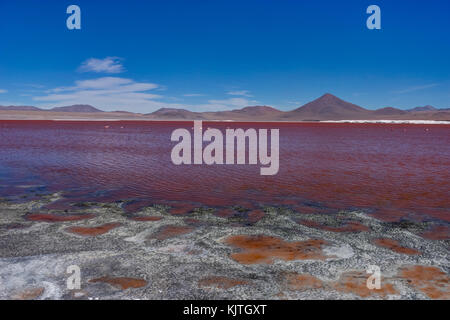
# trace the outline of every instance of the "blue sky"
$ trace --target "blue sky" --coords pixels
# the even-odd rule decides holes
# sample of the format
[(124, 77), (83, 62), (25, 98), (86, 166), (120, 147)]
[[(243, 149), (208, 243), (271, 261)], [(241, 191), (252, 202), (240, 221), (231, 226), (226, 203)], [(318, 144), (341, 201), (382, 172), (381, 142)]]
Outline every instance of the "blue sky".
[[(1, 0), (0, 5), (0, 105), (33, 105), (45, 108), (80, 103), (91, 104), (104, 110), (124, 110), (148, 113), (162, 107), (184, 108), (196, 111), (236, 109), (249, 105), (269, 105), (285, 110), (293, 109), (327, 92), (370, 109), (391, 106), (404, 109), (429, 104), (439, 108), (450, 108), (450, 0), (413, 1), (399, 0), (379, 1), (350, 0), (342, 1), (259, 0), (111, 1), (102, 0), (42, 1)], [(66, 7), (76, 3), (81, 9), (81, 30), (68, 30), (66, 26)], [(366, 26), (366, 7), (376, 3), (381, 9), (381, 30), (368, 30)]]

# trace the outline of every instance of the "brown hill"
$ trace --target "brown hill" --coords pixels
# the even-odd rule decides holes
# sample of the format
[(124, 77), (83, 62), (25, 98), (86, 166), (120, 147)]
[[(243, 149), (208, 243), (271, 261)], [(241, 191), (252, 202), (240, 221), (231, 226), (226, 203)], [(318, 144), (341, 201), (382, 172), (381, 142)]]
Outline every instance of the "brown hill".
[(229, 111), (209, 112), (203, 113), (206, 118), (212, 120), (246, 120), (244, 121), (258, 120), (260, 121), (278, 119), (284, 112), (268, 106), (249, 106), (241, 109), (237, 109)]
[(283, 112), (272, 107), (268, 106), (251, 106), (247, 107), (242, 108), (244, 109), (239, 109), (231, 111), (230, 113), (232, 113), (240, 115), (244, 115), (260, 117), (273, 116), (277, 116), (283, 113)]
[(399, 115), (403, 115), (409, 113), (406, 111), (391, 107), (386, 107), (384, 108), (383, 108), (373, 111), (373, 114), (379, 116), (386, 116)]
[(56, 107), (49, 110), (47, 111), (56, 112), (78, 112), (89, 113), (104, 112), (90, 105), (72, 105), (70, 106)]
[(439, 110), (434, 107), (430, 105), (427, 105), (422, 107), (417, 107), (410, 109), (409, 109), (405, 111), (414, 112), (431, 111), (435, 111)]
[(399, 116), (391, 116), (392, 119), (397, 120), (395, 119), (404, 120), (435, 120), (446, 121), (450, 121), (450, 111), (440, 110), (436, 111), (429, 111), (413, 112)]
[(163, 108), (148, 114), (141, 114), (123, 111), (104, 112), (89, 105), (76, 105), (45, 110), (30, 106), (0, 106), (0, 119), (84, 119), (88, 120), (105, 119), (117, 119), (166, 120), (224, 120), (247, 121), (306, 121), (329, 120), (439, 120), (450, 121), (450, 110), (438, 109), (428, 106), (416, 108), (409, 111), (388, 107), (373, 111), (345, 101), (330, 94), (325, 94), (319, 98), (294, 110), (286, 112), (267, 106), (251, 106), (229, 111), (205, 112), (193, 112), (185, 109)]
[(300, 107), (292, 111), (286, 113), (280, 118), (287, 120), (341, 120), (362, 119), (366, 119), (370, 115), (370, 111), (351, 103), (345, 101), (331, 94), (327, 93), (319, 98)]
[(152, 113), (146, 115), (153, 119), (176, 120), (195, 120), (200, 119), (198, 120), (204, 119), (204, 116), (200, 113), (192, 112), (184, 109), (168, 108), (162, 108)]
[(146, 115), (153, 119), (170, 120), (209, 120), (271, 120), (275, 119), (284, 112), (268, 106), (250, 106), (242, 109), (238, 109), (229, 111), (207, 112), (192, 112), (184, 109), (162, 108), (152, 113)]
[(42, 110), (38, 108), (33, 106), (0, 106), (0, 110), (11, 111), (39, 111)]

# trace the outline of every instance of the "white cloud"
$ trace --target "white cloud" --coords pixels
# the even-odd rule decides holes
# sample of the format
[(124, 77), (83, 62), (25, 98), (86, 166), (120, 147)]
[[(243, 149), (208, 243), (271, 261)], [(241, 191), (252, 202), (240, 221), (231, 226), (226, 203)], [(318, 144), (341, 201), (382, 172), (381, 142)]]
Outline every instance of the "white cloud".
[(185, 94), (182, 96), (187, 97), (198, 97), (205, 96), (204, 94), (194, 93), (188, 93), (190, 94)]
[(9, 92), (5, 89), (0, 89), (0, 94), (5, 93)]
[(241, 96), (249, 97), (253, 97), (248, 90), (239, 90), (235, 91), (231, 91), (227, 92), (228, 95)]
[(409, 93), (426, 89), (434, 87), (438, 85), (437, 83), (435, 83), (431, 84), (418, 86), (414, 86), (403, 89), (404, 90), (395, 91), (392, 93), (402, 94)]
[(161, 102), (152, 101), (163, 97), (159, 95), (147, 92), (160, 87), (156, 84), (141, 82), (137, 82), (131, 79), (115, 77), (104, 77), (95, 79), (76, 81), (74, 86), (68, 87), (59, 87), (46, 91), (47, 94), (43, 96), (35, 96), (33, 100), (42, 102), (47, 107), (78, 104), (90, 104), (97, 107), (110, 110), (118, 108), (125, 109), (132, 109), (137, 111), (146, 112), (155, 108), (160, 107)]
[(122, 59), (118, 57), (107, 57), (103, 59), (92, 58), (88, 59), (82, 63), (78, 70), (81, 72), (86, 72), (107, 73), (121, 73), (125, 71), (125, 70), (122, 64)]
[(157, 84), (144, 82), (138, 82), (132, 79), (117, 77), (103, 77), (94, 79), (76, 81), (73, 86), (63, 87), (59, 87), (44, 91), (45, 94), (38, 96), (34, 96), (33, 100), (39, 102), (38, 107), (49, 108), (59, 106), (64, 106), (78, 104), (89, 104), (94, 106), (103, 110), (124, 110), (145, 113), (149, 113), (161, 108), (181, 108), (193, 111), (216, 111), (237, 109), (256, 104), (257, 101), (239, 97), (220, 100), (209, 100), (205, 103), (190, 105), (175, 103), (173, 97), (166, 97), (153, 93), (163, 87)]
[(114, 92), (120, 92), (145, 91), (159, 88), (158, 84), (148, 83), (138, 83), (131, 79), (116, 77), (103, 77), (101, 78), (92, 79), (86, 80), (76, 81), (75, 84), (77, 85), (70, 87), (62, 87), (51, 89), (46, 92), (51, 93), (65, 92), (77, 90), (114, 90)]
[(21, 83), (18, 85), (24, 85), (22, 86), (30, 87), (36, 89), (40, 89), (45, 88), (45, 86), (40, 84), (34, 83), (24, 83), (26, 84)]

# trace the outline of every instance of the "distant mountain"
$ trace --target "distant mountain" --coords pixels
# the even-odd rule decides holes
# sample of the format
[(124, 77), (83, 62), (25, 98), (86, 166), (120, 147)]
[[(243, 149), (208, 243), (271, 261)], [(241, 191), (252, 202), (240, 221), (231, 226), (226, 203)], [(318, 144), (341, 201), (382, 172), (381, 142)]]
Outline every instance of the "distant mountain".
[(0, 110), (15, 111), (40, 111), (42, 110), (38, 108), (33, 106), (0, 106)]
[(430, 105), (428, 105), (421, 107), (417, 107), (410, 109), (409, 109), (405, 111), (412, 112), (417, 112), (430, 111), (434, 111), (439, 110), (434, 107)]
[(153, 119), (170, 120), (185, 120), (183, 119), (193, 120), (267, 120), (275, 119), (284, 112), (268, 106), (250, 106), (245, 108), (227, 111), (207, 112), (194, 112), (183, 109), (167, 108), (162, 108), (154, 112), (146, 115)]
[(104, 112), (90, 105), (72, 105), (70, 106), (56, 107), (49, 110), (47, 111), (58, 112), (78, 112), (89, 113)]
[[(327, 93), (317, 99), (291, 111), (285, 112), (269, 106), (250, 106), (234, 110), (210, 112), (195, 112), (183, 109), (169, 108), (162, 108), (152, 113), (144, 114), (122, 111), (104, 112), (90, 105), (75, 105), (55, 108), (48, 110), (44, 110), (31, 106), (0, 106), (0, 119), (70, 119), (74, 118), (99, 119), (136, 119), (159, 120), (224, 120), (247, 121), (311, 121), (334, 120), (441, 120), (450, 121), (450, 109), (437, 109), (431, 106), (418, 107), (408, 110), (402, 110), (391, 107), (387, 107), (376, 110), (369, 110), (341, 99), (331, 94)], [(73, 115), (79, 112), (83, 115)]]
[(133, 112), (121, 110), (116, 110), (118, 111), (112, 111), (110, 112), (119, 113), (134, 114)]
[(268, 106), (249, 106), (241, 109), (235, 110), (230, 111), (229, 113), (233, 113), (241, 115), (256, 116), (256, 117), (267, 116), (276, 116), (282, 114), (283, 112), (272, 107)]
[(386, 107), (373, 111), (374, 116), (375, 115), (390, 116), (395, 115), (403, 115), (409, 113), (406, 111), (391, 107)]
[(237, 109), (228, 111), (208, 112), (204, 112), (203, 114), (207, 119), (214, 120), (230, 120), (255, 121), (259, 120), (260, 121), (276, 119), (284, 113), (283, 112), (272, 107), (266, 106), (249, 106), (241, 109)]
[(147, 115), (154, 119), (167, 119), (182, 120), (187, 119), (189, 120), (204, 119), (204, 118), (201, 114), (183, 109), (169, 108), (162, 108), (150, 114), (145, 114)]
[(345, 101), (331, 94), (327, 93), (317, 99), (302, 106), (292, 111), (285, 113), (282, 117), (282, 119), (291, 120), (340, 120), (363, 119), (367, 117), (371, 112), (357, 105)]

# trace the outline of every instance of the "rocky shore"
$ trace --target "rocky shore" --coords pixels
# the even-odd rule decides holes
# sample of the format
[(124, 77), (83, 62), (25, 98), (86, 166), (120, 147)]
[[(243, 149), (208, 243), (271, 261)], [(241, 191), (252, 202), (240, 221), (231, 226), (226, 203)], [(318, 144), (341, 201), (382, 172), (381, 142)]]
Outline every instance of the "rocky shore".
[[(61, 199), (62, 194), (52, 194), (21, 203), (0, 199), (0, 299), (450, 299), (449, 264), (450, 225), (446, 222), (437, 220), (384, 222), (362, 212), (344, 211), (334, 214), (304, 212), (286, 206), (249, 209), (241, 207), (211, 208), (188, 206), (175, 208), (162, 205), (150, 205), (133, 212), (126, 210), (126, 202), (100, 203), (93, 202), (73, 204), (70, 210), (51, 209), (51, 204)], [(79, 266), (81, 273), (81, 289), (67, 289), (67, 268), (72, 265)], [(365, 271), (372, 264), (381, 269), (381, 288), (371, 290), (365, 285), (369, 275)]]

